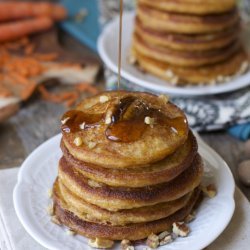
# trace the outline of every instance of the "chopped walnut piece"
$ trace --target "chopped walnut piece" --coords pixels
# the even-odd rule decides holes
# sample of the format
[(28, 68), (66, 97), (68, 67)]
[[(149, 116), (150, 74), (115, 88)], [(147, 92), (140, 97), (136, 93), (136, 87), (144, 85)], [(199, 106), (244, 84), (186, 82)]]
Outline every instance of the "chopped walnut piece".
[(157, 97), (160, 98), (164, 103), (168, 103), (169, 99), (170, 98), (166, 95), (162, 94)]
[(125, 239), (121, 241), (121, 250), (134, 250), (134, 246), (132, 246), (132, 243), (128, 240)]
[(166, 69), (165, 75), (169, 78), (173, 78), (175, 76), (172, 70), (168, 69), (167, 71)]
[(159, 245), (159, 237), (156, 235), (152, 233), (153, 234), (149, 235), (146, 241), (147, 246), (148, 246), (154, 249), (158, 247)]
[(84, 130), (85, 129), (85, 125), (86, 123), (84, 121), (83, 123), (79, 125), (80, 129)]
[(61, 121), (61, 122), (63, 125), (66, 124), (66, 123), (70, 118), (71, 117), (67, 117), (62, 120)]
[(109, 240), (105, 239), (95, 238), (96, 239), (91, 239), (88, 241), (88, 245), (95, 248), (105, 248), (103, 249), (111, 248), (113, 246), (114, 242), (114, 241)]
[(71, 229), (68, 229), (66, 232), (66, 234), (72, 236), (76, 235), (76, 232)]
[(77, 146), (81, 146), (83, 142), (81, 138), (82, 137), (76, 137), (74, 140), (74, 144)]
[(97, 143), (95, 142), (89, 142), (88, 145), (89, 149), (94, 149), (92, 148), (96, 147)]
[(154, 125), (154, 121), (155, 119), (148, 116), (146, 116), (144, 120), (145, 124), (152, 125)]
[(99, 101), (100, 99), (100, 103), (104, 103), (108, 101), (109, 101), (109, 97), (104, 95), (102, 96), (100, 96)]
[(164, 231), (158, 235), (159, 240), (161, 240), (165, 237), (170, 234), (168, 231)]
[(173, 233), (174, 233), (179, 236), (184, 237), (186, 237), (190, 232), (190, 230), (188, 226), (183, 222), (176, 222), (174, 223), (173, 224)]
[(172, 236), (173, 235), (170, 234), (166, 235), (162, 240), (161, 239), (159, 243), (160, 245), (160, 246), (168, 244), (172, 242), (173, 240)]
[(210, 198), (212, 198), (216, 196), (217, 192), (216, 188), (214, 184), (209, 184), (209, 185), (205, 187), (206, 186), (202, 186), (201, 188), (204, 194), (205, 194)]

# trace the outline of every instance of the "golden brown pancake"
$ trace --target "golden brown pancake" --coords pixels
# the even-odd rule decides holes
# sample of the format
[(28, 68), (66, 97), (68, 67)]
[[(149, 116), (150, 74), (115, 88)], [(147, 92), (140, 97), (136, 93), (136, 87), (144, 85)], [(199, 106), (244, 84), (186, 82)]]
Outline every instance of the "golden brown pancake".
[(130, 224), (125, 226), (116, 226), (104, 224), (99, 221), (91, 222), (81, 219), (73, 213), (72, 213), (62, 197), (57, 195), (55, 192), (53, 196), (54, 204), (54, 210), (55, 214), (59, 221), (70, 228), (78, 234), (85, 236), (89, 238), (104, 238), (114, 240), (121, 240), (125, 239), (132, 240), (136, 240), (143, 239), (147, 237), (152, 233), (157, 233), (171, 229), (173, 223), (177, 221), (183, 221), (185, 217), (189, 215), (191, 211), (199, 197), (200, 191), (198, 188), (193, 194), (187, 205), (172, 215), (162, 219), (149, 222), (139, 223)]
[[(140, 92), (132, 92), (121, 91), (117, 92), (108, 92), (93, 97), (87, 98), (76, 107), (76, 109), (65, 114), (63, 118), (65, 122), (62, 127), (63, 137), (63, 143), (71, 155), (78, 160), (101, 166), (107, 168), (137, 168), (144, 164), (147, 164), (161, 160), (176, 151), (186, 140), (188, 136), (188, 126), (186, 118), (184, 114), (181, 110), (171, 103), (163, 100), (154, 95)], [(155, 120), (155, 124), (151, 125), (145, 123), (145, 117), (151, 117)], [(103, 95), (108, 98), (107, 102), (101, 103), (99, 98)], [(81, 138), (82, 144), (77, 146), (74, 142), (76, 138)], [(84, 129), (80, 129), (80, 125), (84, 123), (86, 125)], [(108, 119), (109, 124), (105, 124)], [(73, 128), (69, 129), (72, 124)]]
[(71, 155), (62, 142), (61, 144), (61, 148), (68, 165), (73, 167), (77, 169), (82, 175), (95, 181), (103, 183), (112, 186), (135, 187), (140, 187), (157, 184), (170, 181), (190, 166), (194, 158), (197, 153), (197, 141), (190, 130), (189, 136), (186, 142), (171, 155), (160, 161), (146, 166), (143, 165), (139, 168), (133, 168), (115, 169), (105, 168), (92, 164), (87, 163), (76, 159)]
[(162, 203), (156, 205), (143, 207), (132, 209), (121, 210), (116, 212), (112, 212), (87, 202), (71, 192), (69, 189), (57, 180), (54, 185), (54, 189), (53, 193), (60, 197), (62, 197), (65, 202), (70, 210), (81, 219), (88, 221), (101, 221), (103, 224), (122, 225), (137, 223), (146, 222), (161, 219), (169, 216), (185, 206), (191, 198), (193, 191), (184, 196), (176, 200), (168, 202)]
[(239, 21), (239, 17), (238, 13), (236, 9), (230, 11), (222, 14), (214, 15), (196, 16), (194, 15), (180, 14), (162, 11), (139, 4), (137, 8), (137, 15), (144, 27), (153, 29), (159, 31), (169, 31), (177, 33), (190, 34), (211, 33), (220, 31), (233, 26)]
[(202, 84), (209, 84), (215, 82), (218, 77), (225, 77), (225, 81), (230, 80), (230, 77), (238, 72), (241, 66), (244, 62), (248, 60), (246, 53), (242, 50), (233, 55), (232, 57), (225, 61), (216, 64), (194, 68), (181, 67), (173, 66), (167, 63), (157, 61), (150, 58), (146, 57), (138, 52), (139, 51), (134, 50), (134, 55), (137, 61), (141, 68), (147, 72), (157, 76), (161, 78), (171, 84), (171, 78), (166, 72), (172, 72), (175, 77), (178, 77), (178, 81), (174, 84), (183, 84), (187, 83), (191, 85)]
[(164, 11), (172, 12), (177, 13), (184, 13), (190, 14), (203, 15), (217, 13), (223, 13), (229, 11), (234, 8), (235, 8), (236, 4), (236, 0), (219, 0), (221, 1), (215, 0), (177, 0), (179, 1), (173, 0), (138, 0), (138, 4), (143, 4), (149, 7), (158, 9)]
[(191, 166), (173, 180), (172, 181), (156, 185), (136, 188), (116, 187), (107, 186), (101, 183), (96, 183), (86, 178), (74, 168), (68, 165), (64, 158), (60, 158), (58, 173), (59, 181), (65, 185), (71, 192), (90, 203), (111, 211), (116, 211), (122, 209), (128, 209), (152, 205), (164, 202), (175, 200), (185, 195), (190, 192), (200, 184), (203, 169), (201, 157), (197, 154)]
[(133, 46), (136, 51), (145, 56), (158, 61), (168, 63), (172, 65), (188, 67), (196, 67), (205, 65), (209, 65), (223, 61), (230, 57), (237, 52), (240, 48), (240, 44), (238, 41), (231, 44), (224, 48), (220, 49), (205, 51), (182, 51), (170, 49), (166, 47), (161, 47), (154, 45), (146, 43), (139, 35), (135, 33), (133, 39)]
[(195, 51), (199, 51), (217, 49), (225, 47), (235, 41), (239, 35), (239, 25), (227, 29), (220, 32), (194, 35), (184, 34), (180, 34), (168, 32), (163, 32), (144, 27), (138, 18), (137, 18), (135, 22), (135, 31), (147, 44), (151, 44), (155, 46), (160, 46), (169, 48), (174, 50)]

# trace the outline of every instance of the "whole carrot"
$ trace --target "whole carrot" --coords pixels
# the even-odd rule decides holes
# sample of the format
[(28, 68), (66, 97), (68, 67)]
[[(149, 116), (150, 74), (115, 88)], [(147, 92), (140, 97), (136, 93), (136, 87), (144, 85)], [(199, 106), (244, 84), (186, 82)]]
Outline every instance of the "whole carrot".
[(38, 18), (34, 18), (25, 20), (21, 20), (9, 23), (4, 24), (0, 24), (0, 42), (4, 42), (14, 40), (27, 35), (41, 31), (46, 30), (53, 26), (53, 20), (47, 17), (36, 17)]
[(67, 15), (67, 13), (66, 9), (62, 6), (61, 5), (43, 2), (37, 2), (39, 3), (31, 2), (1, 2), (0, 5), (0, 21), (5, 21), (30, 17), (37, 17), (46, 16), (51, 18), (52, 19), (57, 21), (65, 19)]

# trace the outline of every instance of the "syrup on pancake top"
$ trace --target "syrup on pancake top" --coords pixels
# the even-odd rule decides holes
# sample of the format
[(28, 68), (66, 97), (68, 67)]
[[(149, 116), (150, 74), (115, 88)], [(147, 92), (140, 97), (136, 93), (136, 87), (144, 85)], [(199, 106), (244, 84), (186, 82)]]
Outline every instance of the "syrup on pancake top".
[[(59, 224), (63, 224), (75, 232), (94, 240), (90, 240), (90, 246), (104, 248), (112, 247), (114, 240), (140, 240), (149, 237), (148, 245), (152, 247), (152, 232), (157, 239), (157, 234), (163, 232), (173, 241), (171, 233), (166, 233), (174, 228), (176, 234), (187, 236), (189, 229), (182, 231), (176, 231), (177, 222), (182, 222), (191, 214), (201, 197), (201, 191), (200, 187), (203, 170), (202, 160), (197, 151), (197, 142), (188, 126), (184, 113), (164, 96), (158, 96), (147, 93), (137, 92), (116, 91), (112, 92), (106, 92), (83, 100), (76, 108), (65, 113), (62, 118), (62, 137), (61, 146), (63, 155), (59, 162), (58, 175), (53, 187), (54, 216)], [(171, 242), (159, 238), (157, 245)]]

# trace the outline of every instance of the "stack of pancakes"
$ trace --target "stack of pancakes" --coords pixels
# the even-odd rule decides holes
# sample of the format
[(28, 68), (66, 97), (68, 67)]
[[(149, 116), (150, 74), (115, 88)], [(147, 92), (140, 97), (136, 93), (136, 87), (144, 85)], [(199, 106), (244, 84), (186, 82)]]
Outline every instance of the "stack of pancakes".
[(133, 39), (132, 52), (135, 59), (144, 70), (166, 80), (170, 83), (175, 84), (183, 83), (194, 84), (211, 84), (229, 81), (230, 77), (242, 71), (245, 67), (247, 58), (239, 39), (240, 20), (235, 0), (222, 0), (224, 1), (210, 0), (205, 1), (199, 0), (138, 0), (137, 13), (135, 23), (135, 29)]
[(84, 100), (75, 109), (65, 113), (62, 119), (62, 135), (61, 147), (63, 155), (59, 162), (58, 176), (54, 184), (53, 193), (54, 209), (55, 215), (60, 222), (79, 234), (92, 239), (96, 238), (114, 240), (133, 240), (144, 239), (152, 233), (158, 233), (170, 229), (173, 223), (182, 221), (191, 213), (193, 208), (200, 197), (200, 191), (199, 187), (203, 170), (201, 158), (197, 152), (197, 143), (195, 137), (189, 129), (186, 118), (182, 111), (163, 97), (145, 93), (119, 91), (115, 92), (108, 92)]

